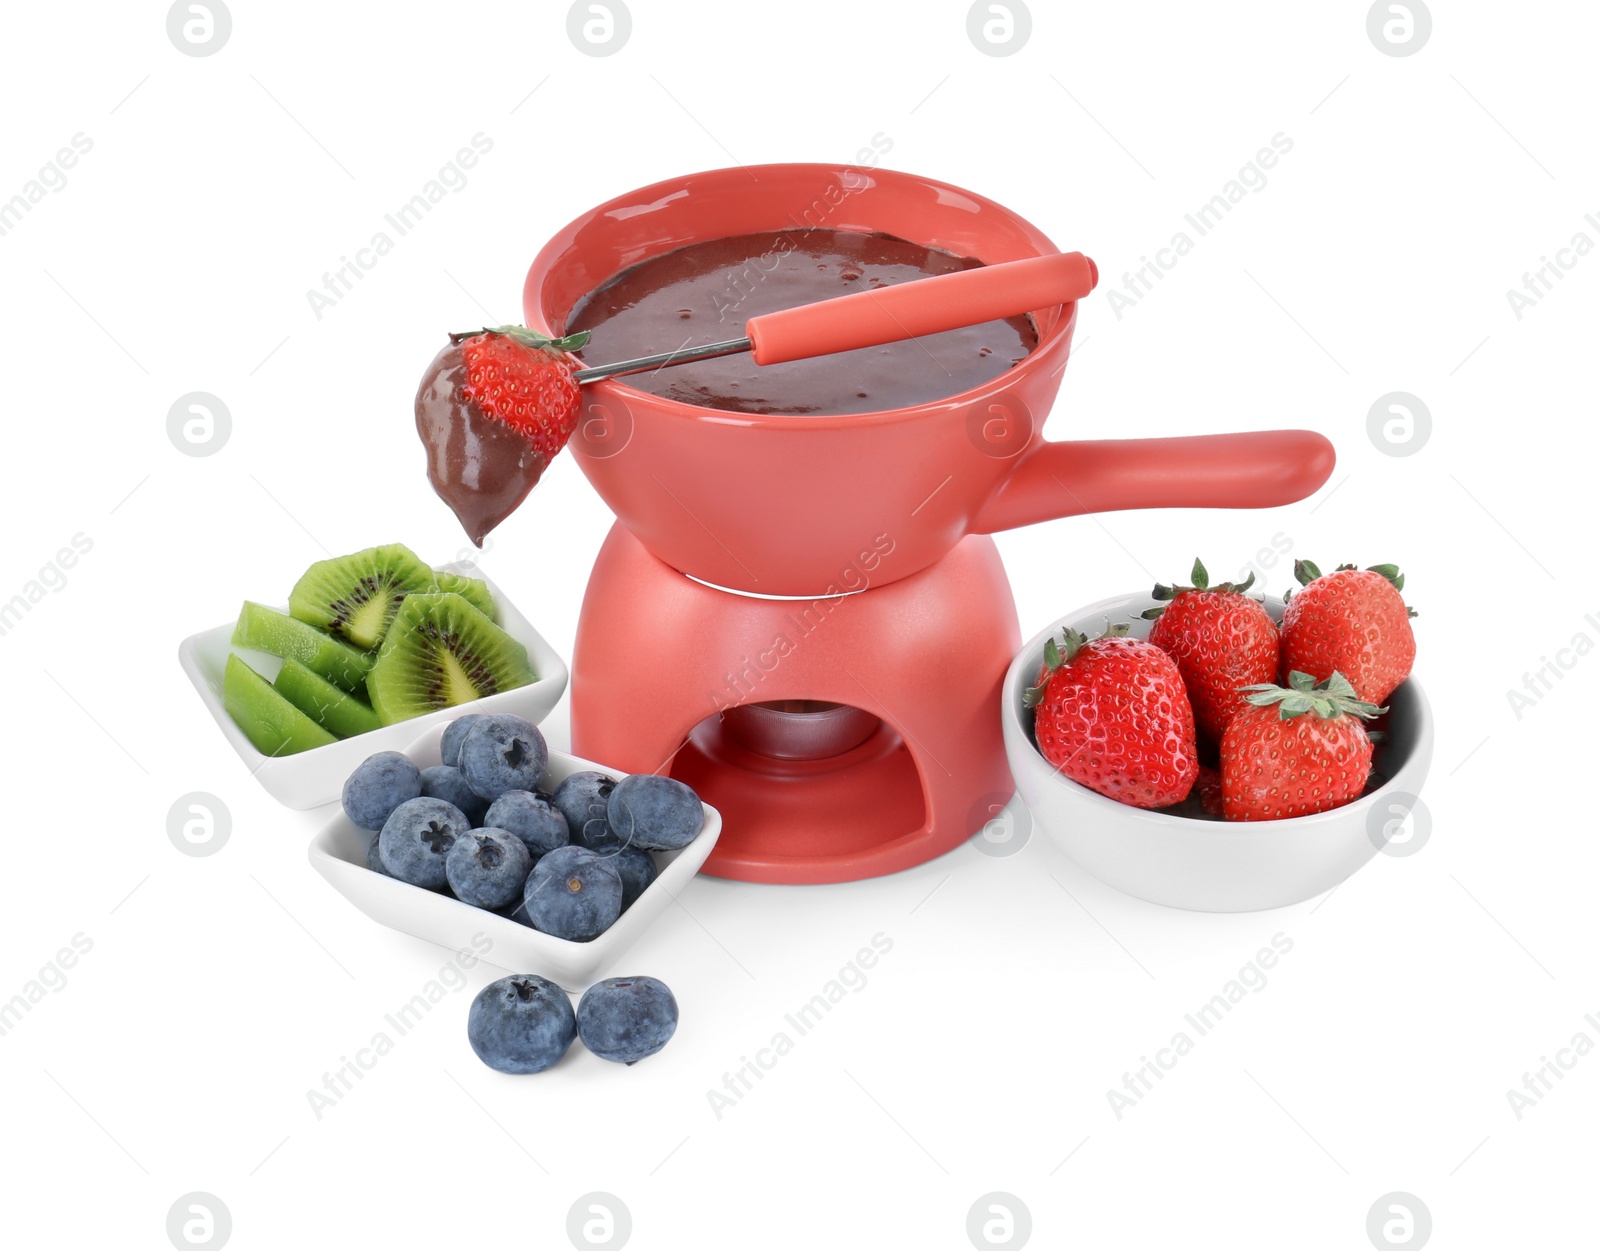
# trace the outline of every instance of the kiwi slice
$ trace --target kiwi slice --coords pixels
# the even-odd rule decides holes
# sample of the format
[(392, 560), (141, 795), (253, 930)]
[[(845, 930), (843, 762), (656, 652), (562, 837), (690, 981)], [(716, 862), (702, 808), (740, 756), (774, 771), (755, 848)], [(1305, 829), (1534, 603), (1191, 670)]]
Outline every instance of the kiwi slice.
[(223, 705), (257, 750), (268, 756), (283, 756), (336, 742), (335, 736), (289, 702), (263, 677), (236, 655), (230, 653), (224, 669)]
[(290, 615), (369, 651), (382, 641), (403, 597), (414, 592), (431, 592), (437, 588), (433, 571), (405, 546), (395, 543), (315, 563), (308, 568), (292, 590), (289, 599)]
[(254, 602), (245, 601), (232, 638), (233, 645), (299, 661), (314, 672), (346, 690), (360, 690), (375, 658), (303, 622)]
[(378, 729), (382, 724), (374, 710), (361, 698), (342, 690), (297, 661), (286, 658), (273, 685), (275, 690), (314, 721), (340, 738), (346, 738)]
[(377, 715), (386, 725), (533, 683), (536, 677), (525, 648), (458, 593), (441, 593), (408, 595), (401, 605), (368, 680), (368, 692)]
[(434, 574), (439, 591), (459, 594), (493, 621), (499, 623), (498, 608), (486, 582), (478, 579), (444, 570), (436, 570)]

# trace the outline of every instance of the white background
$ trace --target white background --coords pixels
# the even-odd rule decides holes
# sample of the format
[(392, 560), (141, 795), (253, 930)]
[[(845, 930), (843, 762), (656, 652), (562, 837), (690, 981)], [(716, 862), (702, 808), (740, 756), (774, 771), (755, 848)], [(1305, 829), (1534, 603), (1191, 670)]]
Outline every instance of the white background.
[[(1506, 696), (1600, 611), (1591, 555), (1597, 259), (1586, 258), (1518, 320), (1505, 295), (1600, 211), (1592, 89), (1595, 6), (1436, 4), (1431, 39), (1412, 57), (1383, 56), (1367, 38), (1365, 4), (1035, 4), (1031, 41), (1007, 58), (975, 51), (962, 3), (634, 4), (631, 41), (605, 59), (578, 53), (559, 3), (392, 7), (234, 3), (232, 37), (214, 56), (179, 55), (158, 4), (9, 7), (0, 88), (0, 200), (20, 191), (80, 131), (93, 148), (0, 242), (8, 458), (0, 600), (20, 591), (77, 533), (93, 547), (0, 643), (10, 712), (8, 846), (0, 1000), (20, 990), (80, 932), (94, 946), (0, 1043), (10, 1243), (164, 1247), (167, 1209), (186, 1191), (210, 1192), (232, 1212), (232, 1245), (564, 1246), (567, 1209), (587, 1191), (617, 1195), (633, 1215), (632, 1247), (963, 1247), (973, 1200), (1003, 1190), (1031, 1210), (1034, 1245), (1362, 1248), (1372, 1202), (1399, 1189), (1427, 1203), (1436, 1247), (1579, 1246), (1591, 1220), (1600, 1059), (1586, 1057), (1520, 1121), (1505, 1096), (1600, 1010), (1593, 922), (1592, 701), (1600, 660), (1584, 659), (1519, 719)], [(305, 844), (324, 816), (277, 808), (229, 752), (175, 663), (179, 638), (232, 617), (242, 598), (279, 599), (309, 561), (395, 539), (442, 563), (464, 542), (427, 485), (410, 421), (415, 381), (448, 329), (518, 318), (522, 275), (542, 240), (592, 203), (661, 177), (736, 162), (849, 159), (879, 131), (894, 143), (883, 163), (984, 191), (1098, 260), (1109, 290), (1281, 131), (1294, 149), (1136, 308), (1088, 300), (1050, 436), (1162, 435), (1306, 424), (1335, 440), (1340, 465), (1313, 501), (1266, 513), (1148, 513), (1059, 522), (1001, 537), (1026, 636), (1080, 604), (1183, 575), (1198, 550), (1221, 576), (1274, 541), (1321, 563), (1401, 563), (1439, 729), (1424, 850), (1377, 860), (1328, 897), (1270, 914), (1199, 916), (1139, 903), (1089, 879), (1040, 835), (1010, 858), (960, 850), (889, 880), (779, 889), (700, 878), (626, 962), (673, 985), (684, 1011), (677, 1039), (650, 1063), (622, 1070), (580, 1052), (537, 1079), (491, 1074), (466, 1047), (464, 1017), (485, 965), (319, 1121), (306, 1097), (448, 961), (447, 953), (372, 925), (309, 870)], [(565, 457), (483, 557), (483, 566), (569, 657), (583, 583), (610, 516)], [(1105, 1097), (1278, 932), (1294, 943), (1268, 981), (1119, 1121)], [(494, 143), (468, 180), (319, 321), (305, 297), (479, 131)], [(894, 943), (868, 980), (719, 1120), (706, 1096), (878, 932)], [(232, 813), (231, 841), (207, 859), (180, 855), (165, 833), (168, 807), (188, 791), (214, 792)], [(168, 406), (195, 389), (227, 402), (233, 435), (213, 457), (181, 456), (165, 434)], [(1368, 408), (1395, 389), (1422, 397), (1433, 435), (1415, 456), (1384, 455), (1367, 437)], [(565, 743), (565, 703), (547, 725)]]

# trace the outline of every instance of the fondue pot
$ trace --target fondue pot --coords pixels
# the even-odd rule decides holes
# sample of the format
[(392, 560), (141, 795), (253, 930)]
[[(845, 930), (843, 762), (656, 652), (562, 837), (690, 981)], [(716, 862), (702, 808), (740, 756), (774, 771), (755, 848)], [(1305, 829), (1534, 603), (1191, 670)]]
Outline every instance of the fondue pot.
[[(1268, 507), (1304, 499), (1328, 478), (1335, 458), (1329, 441), (1312, 431), (1283, 431), (1140, 440), (1047, 441), (1041, 432), (1068, 359), (1078, 306), (1070, 304), (1033, 312), (1039, 343), (1022, 361), (987, 384), (929, 403), (865, 414), (803, 417), (733, 413), (701, 408), (633, 389), (624, 376), (584, 387), (585, 413), (568, 449), (617, 518), (651, 552), (678, 570), (720, 587), (775, 596), (839, 593), (841, 571), (866, 553), (893, 543), (873, 572), (873, 585), (909, 575), (936, 562), (965, 537), (1083, 513), (1154, 507)], [(909, 173), (796, 163), (712, 171), (656, 184), (599, 205), (556, 234), (534, 260), (523, 291), (527, 325), (560, 336), (580, 299), (633, 263), (685, 245), (736, 235), (819, 226), (832, 230), (881, 232), (991, 264), (1057, 252), (1046, 235), (1011, 211), (974, 193)]]
[[(990, 533), (1074, 514), (1149, 507), (1269, 507), (1301, 499), (1326, 482), (1335, 460), (1329, 442), (1314, 432), (1284, 431), (1141, 440), (1046, 441), (1041, 432), (1068, 359), (1078, 308), (1072, 303), (1032, 311), (1037, 346), (990, 381), (933, 401), (850, 415), (763, 415), (699, 407), (631, 386), (628, 375), (588, 383), (569, 451), (618, 519), (589, 578), (574, 651), (571, 726), (575, 752), (632, 772), (669, 772), (723, 812), (724, 832), (702, 871), (746, 880), (799, 883), (839, 881), (896, 871), (950, 850), (991, 821), (1013, 792), (1001, 734), (1000, 683), (1021, 641), (1010, 586)], [(534, 259), (523, 293), (527, 326), (560, 337), (585, 297), (631, 266), (688, 245), (776, 231), (878, 232), (990, 265), (1058, 252), (1047, 236), (1008, 209), (968, 191), (910, 174), (820, 163), (715, 170), (656, 184), (603, 203), (556, 234)]]

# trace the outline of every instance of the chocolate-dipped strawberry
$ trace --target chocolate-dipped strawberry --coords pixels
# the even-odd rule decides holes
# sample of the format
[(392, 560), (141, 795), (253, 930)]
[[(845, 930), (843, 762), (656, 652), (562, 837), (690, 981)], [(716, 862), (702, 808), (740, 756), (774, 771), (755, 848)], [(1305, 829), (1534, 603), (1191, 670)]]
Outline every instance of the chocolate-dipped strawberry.
[(576, 364), (565, 354), (584, 346), (588, 332), (553, 339), (521, 326), (505, 326), (452, 335), (422, 378), (415, 404), (417, 430), (428, 452), (428, 476), (437, 494), (449, 505), (475, 545), (481, 546), (484, 538), (518, 507), (571, 436), (580, 415), (579, 385), (572, 375)]

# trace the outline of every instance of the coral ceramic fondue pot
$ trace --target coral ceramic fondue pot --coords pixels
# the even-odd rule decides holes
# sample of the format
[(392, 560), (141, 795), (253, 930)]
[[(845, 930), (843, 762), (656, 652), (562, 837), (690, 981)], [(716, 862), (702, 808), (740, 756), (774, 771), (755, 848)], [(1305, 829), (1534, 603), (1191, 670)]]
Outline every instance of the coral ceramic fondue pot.
[[(585, 386), (586, 413), (568, 448), (613, 513), (651, 552), (679, 570), (714, 585), (761, 594), (804, 595), (836, 590), (841, 567), (886, 534), (895, 544), (878, 571), (878, 582), (906, 576), (933, 563), (966, 537), (1076, 514), (1148, 507), (1265, 507), (1293, 502), (1316, 490), (1331, 472), (1334, 451), (1318, 433), (1287, 431), (1145, 440), (1046, 441), (1041, 432), (1067, 362), (1078, 310), (1075, 304), (1034, 311), (1039, 344), (1019, 364), (983, 386), (916, 406), (866, 414), (805, 417), (718, 412), (647, 394), (620, 377)], [(665, 182), (610, 200), (561, 230), (538, 254), (526, 279), (523, 307), (529, 327), (560, 335), (581, 297), (641, 259), (703, 240), (822, 223), (830, 230), (882, 232), (991, 264), (1057, 252), (1042, 232), (995, 202), (940, 182), (899, 172), (799, 163), (714, 171)]]
[[(957, 393), (867, 412), (747, 412), (660, 395), (626, 376), (588, 384), (570, 452), (618, 519), (591, 573), (575, 645), (572, 686), (573, 750), (631, 771), (672, 772), (723, 813), (725, 830), (704, 871), (753, 881), (836, 882), (898, 870), (949, 850), (984, 825), (1012, 793), (998, 715), (1000, 684), (1020, 641), (1012, 595), (990, 533), (1074, 514), (1147, 507), (1268, 507), (1305, 498), (1330, 476), (1334, 450), (1318, 433), (1282, 431), (1141, 440), (1047, 441), (1041, 433), (1068, 358), (1078, 308), (1070, 303), (1030, 313), (1032, 345), (1013, 365)], [(523, 292), (527, 325), (555, 336), (567, 331), (580, 304), (632, 267), (694, 245), (768, 232), (884, 235), (987, 265), (1057, 252), (1047, 236), (1005, 207), (958, 187), (904, 173), (817, 163), (715, 170), (656, 184), (606, 202), (559, 231), (535, 258)]]

